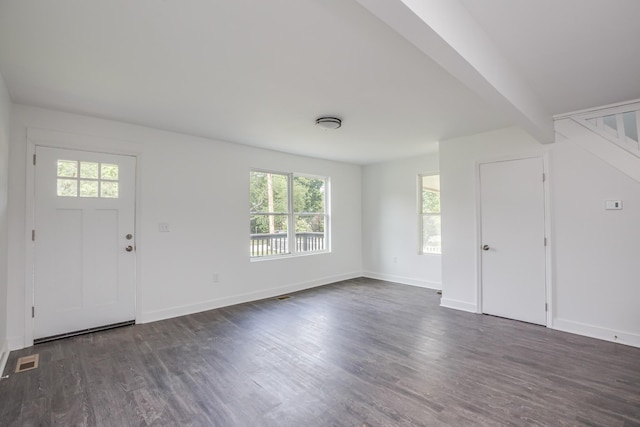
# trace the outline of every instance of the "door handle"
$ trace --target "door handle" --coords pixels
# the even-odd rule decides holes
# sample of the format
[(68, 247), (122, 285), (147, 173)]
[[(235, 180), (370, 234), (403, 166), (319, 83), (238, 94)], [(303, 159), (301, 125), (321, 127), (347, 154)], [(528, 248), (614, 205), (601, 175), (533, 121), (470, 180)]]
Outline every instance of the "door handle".
[(124, 249), (128, 252), (131, 252), (133, 250), (133, 246), (129, 245)]
[(485, 244), (484, 246), (483, 244), (482, 250), (486, 251), (490, 250), (490, 246)]

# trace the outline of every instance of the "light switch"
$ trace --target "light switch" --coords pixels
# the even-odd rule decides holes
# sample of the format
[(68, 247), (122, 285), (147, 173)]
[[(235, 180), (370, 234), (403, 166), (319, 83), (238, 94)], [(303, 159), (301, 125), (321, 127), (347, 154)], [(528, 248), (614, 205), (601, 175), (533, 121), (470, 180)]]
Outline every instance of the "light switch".
[(622, 208), (622, 201), (620, 200), (606, 200), (605, 203), (605, 209), (608, 210), (621, 210)]
[(167, 223), (158, 223), (158, 231), (161, 232), (169, 232), (170, 230), (169, 224)]

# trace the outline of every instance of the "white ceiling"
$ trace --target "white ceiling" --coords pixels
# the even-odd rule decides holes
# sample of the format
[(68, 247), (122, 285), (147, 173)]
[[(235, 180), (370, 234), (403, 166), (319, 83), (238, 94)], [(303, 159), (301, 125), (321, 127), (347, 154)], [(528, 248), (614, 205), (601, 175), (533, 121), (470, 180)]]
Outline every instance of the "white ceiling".
[[(272, 0), (268, 2), (243, 0), (90, 0), (0, 0), (0, 69), (15, 103), (56, 109), (311, 156), (364, 164), (435, 151), (439, 140), (485, 131), (513, 124), (502, 111), (454, 78), (447, 71), (354, 0)], [(640, 14), (640, 0), (460, 0), (519, 72), (525, 83), (537, 93), (550, 115), (640, 97), (639, 25), (630, 25)], [(335, 115), (345, 120), (342, 129), (323, 132), (312, 124), (320, 115)]]
[(474, 18), (484, 29), (494, 43), (511, 61), (523, 78), (536, 93), (549, 113), (558, 114), (640, 98), (640, 1), (636, 0), (460, 0)]

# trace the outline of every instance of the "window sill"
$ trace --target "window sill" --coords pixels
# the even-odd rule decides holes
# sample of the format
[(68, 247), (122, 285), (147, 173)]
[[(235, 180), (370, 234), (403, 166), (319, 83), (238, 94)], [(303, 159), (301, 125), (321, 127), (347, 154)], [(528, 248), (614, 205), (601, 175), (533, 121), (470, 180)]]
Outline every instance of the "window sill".
[(332, 252), (329, 250), (325, 250), (323, 251), (317, 251), (300, 253), (290, 254), (292, 253), (286, 254), (276, 255), (257, 257), (250, 257), (250, 262), (257, 262), (277, 260), (296, 258), (325, 254), (329, 254)]

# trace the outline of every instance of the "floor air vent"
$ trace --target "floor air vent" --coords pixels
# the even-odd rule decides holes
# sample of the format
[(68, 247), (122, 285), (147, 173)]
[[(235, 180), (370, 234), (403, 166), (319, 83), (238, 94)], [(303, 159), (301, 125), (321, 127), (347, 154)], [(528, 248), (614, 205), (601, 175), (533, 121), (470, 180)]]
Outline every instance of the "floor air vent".
[(289, 295), (283, 295), (285, 296), (280, 296), (276, 298), (277, 300), (282, 301), (287, 300), (291, 298), (293, 298)]
[(25, 356), (18, 359), (15, 372), (16, 373), (24, 372), (25, 371), (38, 368), (39, 358), (39, 354), (34, 354), (36, 355)]

